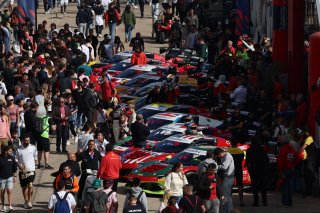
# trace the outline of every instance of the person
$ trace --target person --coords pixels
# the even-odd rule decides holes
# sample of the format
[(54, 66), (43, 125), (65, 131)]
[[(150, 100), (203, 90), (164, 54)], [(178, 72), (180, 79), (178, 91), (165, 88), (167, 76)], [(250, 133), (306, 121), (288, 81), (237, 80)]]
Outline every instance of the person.
[(105, 23), (109, 28), (109, 33), (111, 37), (111, 39), (113, 42), (116, 35), (116, 27), (120, 20), (119, 14), (115, 7), (116, 6), (112, 1), (109, 5), (109, 8), (105, 14)]
[(102, 157), (105, 156), (105, 146), (109, 143), (105, 138), (102, 132), (97, 132), (96, 136), (97, 134), (97, 136), (95, 140), (94, 139), (95, 143), (95, 149), (100, 152), (100, 153)]
[(159, 0), (151, 0), (151, 9), (152, 15), (151, 13), (152, 17), (153, 23), (158, 19), (159, 13)]
[(78, 27), (79, 32), (83, 34), (85, 34), (85, 33), (87, 29), (87, 18), (88, 20), (87, 14), (85, 10), (85, 9), (84, 5), (81, 5), (77, 13), (76, 18), (76, 23)]
[[(33, 36), (30, 35), (30, 32), (27, 28), (24, 32), (24, 35), (20, 42), (20, 48), (23, 55), (30, 55), (30, 52), (32, 57), (34, 53), (35, 53), (37, 49), (37, 45), (35, 41), (34, 40)], [(28, 95), (27, 93), (26, 95)]]
[(264, 206), (268, 205), (267, 204), (266, 182), (267, 170), (268, 165), (269, 163), (269, 159), (261, 144), (260, 140), (261, 139), (256, 136), (252, 141), (250, 148), (247, 150), (246, 155), (246, 159), (245, 166), (248, 169), (250, 176), (253, 189), (253, 197), (254, 199), (253, 206), (259, 206), (259, 199), (258, 192), (261, 191), (262, 201)]
[(208, 165), (212, 164), (216, 164), (217, 165), (216, 161), (214, 159), (214, 154), (212, 150), (208, 150), (206, 154), (206, 159), (199, 163), (197, 170), (197, 174), (200, 175), (204, 173), (205, 172), (206, 172)]
[(130, 5), (126, 5), (125, 10), (122, 15), (121, 18), (120, 22), (125, 24), (125, 42), (130, 41), (131, 41), (132, 37), (132, 30), (134, 29), (136, 22), (135, 14), (131, 11), (131, 7)]
[(138, 205), (137, 203), (137, 199), (134, 195), (130, 195), (128, 198), (128, 205), (127, 207), (123, 209), (123, 213), (147, 213), (142, 206)]
[(217, 196), (217, 190), (216, 177), (216, 172), (217, 164), (213, 163), (212, 163), (207, 166), (206, 171), (205, 173), (201, 174), (198, 183), (197, 193), (200, 198), (204, 200), (204, 205), (207, 213), (219, 213), (219, 206), (220, 202), (218, 197)]
[(199, 25), (199, 20), (197, 15), (195, 13), (194, 8), (191, 7), (189, 10), (188, 14), (185, 18), (184, 20), (188, 28), (192, 28), (191, 27), (193, 24), (197, 29)]
[(108, 62), (113, 56), (115, 52), (114, 47), (114, 45), (112, 41), (112, 37), (110, 35), (106, 34), (104, 35), (104, 39), (100, 44), (100, 45), (98, 49), (98, 55), (101, 61), (106, 62)]
[(144, 46), (144, 41), (142, 37), (141, 39), (141, 34), (142, 33), (138, 32), (136, 33), (136, 37), (132, 38), (130, 41), (130, 42), (129, 46), (132, 47), (133, 52), (137, 47), (142, 51), (144, 51), (145, 47)]
[(138, 47), (137, 46), (132, 54), (131, 59), (131, 64), (134, 65), (143, 65), (147, 63), (147, 59), (145, 53)]
[(171, 198), (171, 194), (172, 195), (170, 191), (165, 191), (163, 197), (162, 202), (161, 200), (159, 208), (158, 213), (161, 213), (163, 209), (164, 210), (169, 204), (169, 200), (172, 199), (174, 199), (175, 201), (175, 205), (178, 210), (179, 207), (176, 201), (176, 200), (177, 199)]
[(74, 197), (78, 193), (79, 189), (78, 179), (72, 172), (71, 168), (67, 165), (66, 164), (63, 168), (63, 172), (59, 174), (57, 178), (54, 181), (54, 188), (57, 192), (58, 190), (58, 185), (61, 180), (64, 184), (65, 188), (64, 188), (66, 192), (71, 193)]
[(8, 145), (8, 141), (12, 140), (11, 139), (10, 126), (10, 121), (8, 115), (7, 116), (5, 107), (0, 105), (0, 115), (1, 119), (0, 120), (0, 145)]
[(280, 141), (282, 145), (277, 160), (278, 167), (279, 177), (283, 183), (282, 185), (281, 194), (281, 202), (284, 207), (289, 207), (293, 205), (293, 199), (292, 201), (293, 193), (293, 181), (294, 169), (297, 163), (296, 154), (295, 150), (294, 149), (290, 144), (290, 137), (287, 135), (282, 135)]
[(155, 85), (153, 89), (149, 92), (145, 102), (147, 104), (159, 102), (161, 102), (163, 98), (161, 92), (161, 87), (159, 85)]
[(197, 42), (198, 46), (197, 44), (197, 55), (202, 58), (203, 58), (205, 62), (208, 60), (208, 45), (209, 44), (205, 43), (205, 41), (203, 37), (198, 37)]
[(86, 117), (88, 122), (94, 122), (94, 118), (95, 112), (97, 110), (95, 110), (98, 103), (98, 97), (96, 91), (95, 93), (96, 84), (94, 83), (89, 83), (89, 86), (84, 95), (84, 104), (86, 109), (85, 114)]
[(233, 137), (234, 141), (237, 141), (241, 143), (243, 142), (244, 132), (244, 119), (241, 114), (240, 109), (240, 107), (235, 107), (231, 117), (230, 124), (228, 128), (227, 126), (227, 130), (231, 132)]
[(115, 36), (114, 44), (115, 48), (115, 52), (116, 54), (124, 51), (125, 49), (125, 48), (119, 36)]
[(75, 101), (73, 100), (72, 95), (71, 93), (67, 93), (65, 96), (66, 100), (66, 105), (70, 110), (71, 114), (68, 121), (69, 123), (69, 131), (70, 129), (68, 136), (67, 145), (70, 145), (70, 140), (69, 142), (70, 137), (70, 133), (69, 133), (70, 131), (72, 135), (75, 143), (76, 141), (77, 143), (78, 139), (77, 133), (75, 129), (75, 124), (77, 115), (78, 107)]
[(144, 18), (144, 12), (145, 0), (138, 0), (140, 12), (141, 18)]
[(107, 208), (107, 212), (113, 213), (117, 213), (118, 212), (118, 208), (119, 204), (118, 203), (117, 194), (116, 192), (112, 190), (113, 183), (114, 183), (112, 179), (108, 179), (110, 180), (106, 180), (103, 184), (104, 188), (104, 193), (108, 195)]
[(227, 151), (231, 154), (234, 160), (235, 172), (236, 185), (238, 189), (239, 198), (240, 202), (240, 206), (244, 206), (245, 205), (243, 201), (243, 169), (242, 165), (244, 157), (244, 153), (241, 149), (237, 147), (237, 143), (238, 143), (233, 137), (231, 140), (231, 147), (229, 147)]
[(136, 116), (137, 114), (135, 108), (135, 104), (131, 103), (129, 105), (129, 110), (128, 115), (129, 113), (128, 122), (128, 127), (131, 128), (131, 126), (135, 121), (136, 123)]
[(30, 108), (26, 110), (24, 114), (25, 128), (25, 133), (30, 135), (31, 139), (31, 144), (36, 144), (36, 135), (34, 126), (36, 119), (36, 110), (38, 106), (39, 105), (35, 102), (31, 102), (29, 107)]
[(177, 206), (176, 200), (174, 198), (170, 198), (168, 201), (167, 206), (160, 212), (163, 213), (179, 213), (180, 211)]
[(134, 147), (145, 148), (146, 146), (146, 140), (150, 132), (149, 128), (144, 124), (144, 119), (142, 114), (137, 114), (136, 119), (136, 120), (131, 126), (132, 139), (133, 141)]
[(66, 166), (68, 166), (70, 167), (73, 174), (78, 177), (81, 175), (81, 172), (79, 164), (77, 161), (77, 158), (75, 153), (68, 153), (67, 158), (67, 160), (61, 163), (58, 171), (51, 174), (52, 176), (57, 177), (59, 174), (63, 172), (63, 168)]
[(70, 110), (65, 104), (65, 100), (63, 96), (59, 96), (59, 106), (53, 108), (52, 115), (54, 121), (56, 125), (57, 138), (56, 141), (56, 150), (59, 154), (61, 151), (61, 146), (62, 148), (62, 152), (64, 153), (68, 153), (67, 148), (66, 150), (67, 140), (67, 136), (69, 128), (69, 126), (68, 121), (71, 114)]
[(199, 33), (195, 25), (190, 25), (186, 40), (186, 48), (194, 50), (196, 46), (196, 43)]
[(313, 138), (310, 134), (310, 132), (309, 127), (306, 126), (304, 127), (303, 136), (304, 139), (302, 147), (300, 148), (300, 152), (305, 151), (307, 154), (307, 159), (303, 161), (304, 169), (304, 180), (306, 188), (305, 187), (304, 197), (308, 197), (312, 196), (313, 182), (314, 184), (315, 178), (314, 170), (315, 166), (315, 143)]
[(0, 160), (0, 196), (1, 204), (0, 211), (4, 212), (8, 211), (7, 210), (5, 206), (5, 193), (7, 193), (8, 199), (9, 211), (13, 211), (12, 202), (12, 195), (13, 185), (16, 181), (17, 164), (16, 161), (12, 155), (12, 147), (10, 146), (2, 146)]
[(10, 123), (10, 131), (11, 131), (17, 128), (17, 126), (19, 123), (19, 108), (14, 102), (14, 97), (10, 95), (10, 96), (7, 97), (7, 106), (6, 110), (8, 115), (9, 115)]
[(245, 84), (245, 83), (244, 79), (240, 79), (238, 82), (238, 86), (237, 87), (234, 91), (230, 93), (230, 99), (234, 102), (238, 104), (242, 105), (246, 104), (247, 100), (248, 89), (247, 88)]
[(23, 205), (24, 209), (30, 209), (34, 206), (32, 206), (33, 184), (33, 181), (34, 183), (36, 173), (35, 172), (35, 167), (37, 159), (37, 150), (35, 146), (31, 144), (30, 143), (30, 139), (31, 141), (30, 135), (24, 135), (22, 139), (22, 144), (17, 151), (17, 156), (16, 156), (18, 168), (19, 168), (19, 178), (23, 196), (25, 201)]
[(91, 122), (87, 122), (84, 124), (83, 131), (84, 132), (81, 132), (78, 138), (77, 145), (77, 152), (78, 154), (82, 152), (88, 148), (88, 144), (89, 140), (94, 140), (93, 125)]
[(57, 204), (60, 202), (57, 201), (63, 202), (61, 201), (66, 200), (69, 208), (70, 212), (71, 213), (75, 211), (76, 203), (74, 196), (70, 193), (65, 190), (65, 184), (61, 179), (57, 184), (57, 191), (52, 194), (49, 199), (48, 203), (48, 207), (49, 213), (57, 212), (58, 211), (57, 207), (58, 208)]
[(137, 203), (139, 203), (147, 213), (148, 211), (148, 207), (147, 198), (145, 192), (140, 188), (140, 184), (141, 182), (139, 178), (134, 178), (132, 182), (133, 185), (126, 195), (124, 206), (124, 209), (128, 207), (128, 199), (130, 195), (134, 195), (137, 199)]
[(95, 13), (95, 21), (96, 33), (99, 38), (103, 37), (101, 36), (104, 24), (103, 19), (104, 9), (102, 4), (100, 0), (97, 0), (96, 2), (96, 6), (93, 8)]
[(193, 186), (190, 184), (188, 184), (183, 187), (183, 196), (178, 204), (179, 206), (180, 212), (191, 213), (195, 211), (198, 212), (205, 212), (205, 209), (203, 201), (198, 195), (194, 195), (193, 192)]
[(218, 173), (220, 169), (222, 182), (221, 185), (222, 194), (224, 197), (226, 205), (225, 206), (225, 212), (228, 213), (233, 209), (232, 192), (232, 188), (234, 180), (234, 175), (235, 171), (234, 162), (233, 158), (231, 154), (218, 147), (214, 151), (214, 155), (221, 160), (221, 164), (218, 167)]
[(101, 162), (102, 158), (100, 152), (95, 149), (95, 141), (91, 139), (91, 140), (88, 141), (88, 148), (84, 151), (80, 153), (77, 157), (77, 162), (81, 161), (81, 167), (82, 173), (79, 184), (80, 186), (79, 193), (79, 197), (82, 197), (82, 192), (88, 175), (87, 170), (98, 171), (100, 162)]
[(188, 184), (188, 181), (183, 171), (183, 164), (180, 162), (178, 162), (174, 164), (169, 174), (166, 176), (165, 181), (165, 190), (168, 190), (172, 192), (172, 198), (173, 196), (176, 200), (178, 204), (183, 195), (183, 187)]
[(22, 77), (20, 81), (18, 81), (17, 85), (19, 85), (21, 89), (21, 91), (24, 95), (26, 97), (31, 93), (34, 91), (31, 81), (28, 78), (28, 74), (23, 72)]
[(60, 0), (60, 4), (61, 14), (66, 15), (67, 4), (68, 5), (69, 4), (69, 0)]
[(103, 180), (111, 179), (114, 181), (113, 188), (112, 186), (113, 191), (117, 191), (118, 179), (119, 179), (120, 171), (121, 167), (122, 169), (122, 165), (121, 161), (120, 156), (116, 154), (113, 150), (113, 145), (111, 144), (107, 144), (105, 149), (106, 153), (106, 154), (102, 159), (98, 172), (97, 177)]
[[(49, 131), (51, 130), (55, 131), (56, 127), (54, 123), (52, 118), (46, 115), (46, 111), (44, 106), (38, 108), (36, 113), (37, 119), (41, 119), (40, 122), (42, 122), (42, 128), (41, 132), (37, 132), (37, 137), (36, 135), (37, 141), (38, 160), (38, 164), (37, 169), (43, 168), (48, 169), (55, 169), (48, 163), (49, 159), (50, 146)], [(44, 156), (44, 165), (41, 164), (42, 157), (42, 153)]]

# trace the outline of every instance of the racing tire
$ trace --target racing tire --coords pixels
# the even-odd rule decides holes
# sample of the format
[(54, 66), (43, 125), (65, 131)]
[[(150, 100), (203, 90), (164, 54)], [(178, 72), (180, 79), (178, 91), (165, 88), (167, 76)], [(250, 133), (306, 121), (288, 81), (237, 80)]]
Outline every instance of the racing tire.
[(159, 43), (164, 44), (165, 40), (166, 37), (164, 32), (159, 32)]

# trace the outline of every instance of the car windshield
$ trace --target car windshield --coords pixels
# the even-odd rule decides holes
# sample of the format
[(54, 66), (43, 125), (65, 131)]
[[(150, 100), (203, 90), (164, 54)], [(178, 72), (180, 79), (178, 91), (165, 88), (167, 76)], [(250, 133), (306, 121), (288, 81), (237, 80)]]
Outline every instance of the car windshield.
[(149, 118), (147, 121), (147, 122), (149, 129), (154, 130), (158, 128), (167, 124), (173, 123), (171, 122), (173, 121), (163, 119), (153, 118)]
[(127, 62), (122, 62), (118, 63), (110, 68), (109, 70), (113, 71), (111, 70), (119, 71), (123, 71), (133, 66), (131, 63)]
[(142, 73), (144, 71), (132, 69), (128, 69), (122, 72), (118, 75), (115, 77), (120, 78), (132, 78), (137, 75)]
[(169, 137), (177, 134), (181, 134), (181, 132), (173, 131), (165, 129), (158, 129), (154, 131), (147, 137), (147, 140), (157, 141), (161, 141)]
[(178, 153), (182, 151), (188, 147), (189, 145), (188, 143), (184, 143), (176, 141), (168, 140), (166, 138), (166, 140), (159, 142), (161, 143), (156, 144), (152, 150), (155, 152), (173, 153)]
[(147, 86), (140, 89), (136, 91), (133, 95), (134, 96), (138, 97), (142, 97), (148, 95), (148, 94), (154, 87), (155, 86), (151, 86), (147, 85)]
[(180, 162), (185, 166), (197, 166), (201, 161), (205, 160), (205, 156), (203, 155), (196, 154), (187, 152), (183, 152), (179, 153), (170, 159), (166, 162), (170, 164), (176, 164), (174, 163)]

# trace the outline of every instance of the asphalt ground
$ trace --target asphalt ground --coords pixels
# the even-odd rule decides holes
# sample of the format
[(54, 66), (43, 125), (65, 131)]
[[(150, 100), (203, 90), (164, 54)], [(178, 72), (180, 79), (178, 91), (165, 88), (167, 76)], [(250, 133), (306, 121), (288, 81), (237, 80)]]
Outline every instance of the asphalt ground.
[[(251, 193), (247, 192), (244, 196), (245, 207), (240, 207), (237, 194), (234, 193), (233, 198), (235, 207), (244, 213), (320, 213), (320, 203), (318, 198), (302, 198), (300, 194), (295, 194), (293, 200), (293, 207), (289, 208), (281, 208), (281, 196), (279, 192), (268, 192), (268, 207), (252, 207), (253, 199)], [(14, 184), (13, 197), (13, 201), (15, 212), (27, 212), (38, 213), (47, 212), (47, 208), (48, 200), (53, 191), (52, 186), (53, 178), (49, 175), (56, 170), (52, 170), (36, 169), (36, 178), (34, 184), (33, 209), (27, 210), (22, 208), (23, 198), (20, 186), (18, 181)], [(65, 23), (68, 23), (72, 29), (76, 29), (75, 18), (77, 9), (76, 7), (76, 3), (70, 3), (67, 10), (67, 14), (65, 15), (60, 14), (58, 7), (50, 14), (45, 14), (43, 8), (41, 0), (38, 12), (38, 24), (45, 20), (48, 22), (48, 30), (51, 23), (56, 23), (58, 28), (62, 28)], [(145, 8), (145, 18), (141, 19), (139, 14), (139, 9), (134, 9), (137, 17), (137, 23), (133, 33), (140, 32), (145, 41), (146, 50), (152, 52), (159, 53), (159, 48), (167, 46), (167, 44), (158, 44), (151, 37), (152, 23), (150, 6), (146, 5)], [(66, 160), (66, 154), (58, 154), (53, 151), (50, 155), (49, 163), (55, 168), (59, 168), (60, 163)], [(148, 197), (148, 202), (149, 212), (157, 212), (160, 202), (160, 197)], [(118, 198), (119, 204), (119, 212), (122, 212), (125, 195), (124, 183), (120, 183), (119, 186)], [(123, 24), (117, 27), (117, 34), (122, 38), (120, 39), (124, 42), (124, 26)], [(76, 152), (76, 144), (71, 144), (67, 149), (72, 152)], [(55, 150), (55, 138), (51, 138), (51, 150)], [(128, 43), (124, 43), (125, 46), (126, 50), (130, 49)], [(108, 33), (108, 29), (104, 29), (102, 34)], [(220, 212), (224, 212), (223, 206), (220, 207)], [(123, 12), (125, 4), (121, 4)]]

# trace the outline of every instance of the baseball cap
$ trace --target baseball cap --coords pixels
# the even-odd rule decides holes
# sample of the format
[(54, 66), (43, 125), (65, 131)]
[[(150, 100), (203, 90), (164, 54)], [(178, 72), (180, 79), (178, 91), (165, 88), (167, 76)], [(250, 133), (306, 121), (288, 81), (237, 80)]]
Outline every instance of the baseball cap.
[(15, 98), (11, 95), (7, 97), (7, 101), (15, 100), (13, 99)]
[(101, 186), (101, 180), (98, 178), (96, 178), (93, 183), (92, 186), (96, 189), (100, 188)]

